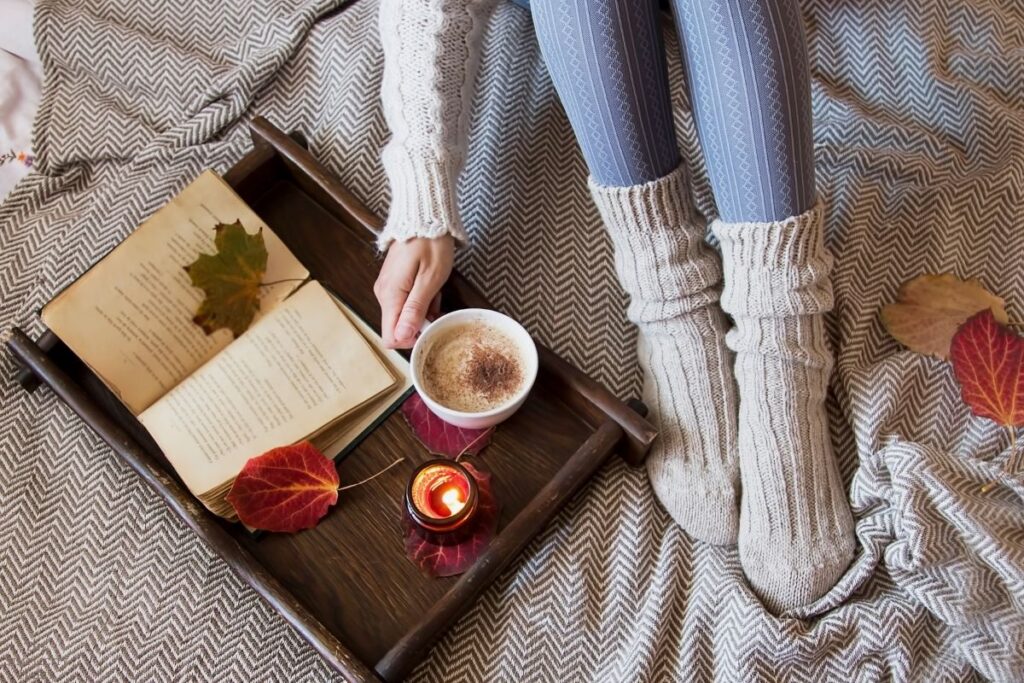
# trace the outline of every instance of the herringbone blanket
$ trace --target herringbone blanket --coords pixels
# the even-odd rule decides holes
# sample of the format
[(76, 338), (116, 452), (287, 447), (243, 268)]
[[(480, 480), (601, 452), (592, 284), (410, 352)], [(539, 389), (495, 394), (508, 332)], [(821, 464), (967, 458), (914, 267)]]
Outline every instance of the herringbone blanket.
[[(984, 496), (976, 491), (1008, 453), (1006, 434), (966, 412), (947, 365), (904, 351), (883, 332), (876, 313), (905, 279), (929, 270), (975, 276), (1009, 299), (1012, 317), (1024, 316), (1024, 62), (1024, 8), (1006, 0), (895, 0), (888, 2), (806, 0), (804, 8), (812, 48), (818, 179), (829, 208), (828, 242), (838, 255), (833, 340), (838, 351), (831, 427), (857, 517), (859, 557), (837, 589), (799, 617), (770, 617), (745, 585), (735, 551), (697, 544), (671, 525), (652, 497), (645, 474), (611, 462), (435, 650), (416, 675), (424, 681), (914, 680), (1024, 679), (1024, 482), (1019, 478)], [(386, 132), (377, 98), (381, 69), (374, 0), (362, 0), (340, 12), (337, 0), (257, 0), (241, 3), (43, 0), (34, 29), (45, 66), (46, 90), (35, 133), (39, 171), (22, 182), (0, 210), (0, 327), (40, 328), (34, 311), (204, 168), (225, 169), (247, 149), (246, 120), (256, 113), (306, 134), (314, 151), (375, 210), (386, 211), (388, 197), (377, 156)], [(0, 445), (0, 677), (5, 681), (191, 680), (314, 681), (331, 675), (315, 654), (170, 513), (104, 445), (46, 390), (27, 396), (12, 383), (12, 363), (4, 359)], [(584, 188), (584, 169), (536, 49), (527, 13), (511, 5), (500, 8), (488, 33), (461, 201), (474, 244), (460, 256), (460, 266), (499, 306), (522, 319), (539, 337), (625, 397), (636, 392), (637, 380), (622, 293), (614, 281), (609, 248)], [(674, 37), (668, 37), (679, 138), (695, 168), (698, 204), (709, 211), (709, 193), (684, 93)]]

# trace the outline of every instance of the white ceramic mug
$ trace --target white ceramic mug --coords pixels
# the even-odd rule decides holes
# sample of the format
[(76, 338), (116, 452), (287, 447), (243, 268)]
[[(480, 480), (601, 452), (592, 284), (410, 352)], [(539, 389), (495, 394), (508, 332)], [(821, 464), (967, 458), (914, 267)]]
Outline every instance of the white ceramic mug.
[[(509, 418), (525, 401), (536, 380), (539, 364), (536, 346), (528, 332), (518, 322), (507, 316), (492, 310), (484, 309), (462, 309), (447, 314), (431, 322), (425, 323), (412, 351), (411, 358), (412, 379), (416, 390), (429, 409), (442, 420), (458, 427), (477, 429), (493, 426)], [(422, 379), (423, 354), (429, 347), (432, 339), (451, 327), (475, 323), (487, 325), (503, 333), (516, 344), (518, 357), (522, 363), (524, 382), (516, 394), (501, 404), (489, 410), (478, 412), (466, 412), (453, 410), (442, 405), (433, 399), (425, 389)]]

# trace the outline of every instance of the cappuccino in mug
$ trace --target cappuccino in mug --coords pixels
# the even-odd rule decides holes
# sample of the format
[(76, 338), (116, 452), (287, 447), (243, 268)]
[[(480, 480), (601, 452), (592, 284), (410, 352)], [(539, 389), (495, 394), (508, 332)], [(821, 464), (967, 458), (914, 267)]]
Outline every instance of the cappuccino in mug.
[(499, 407), (518, 395), (526, 380), (525, 365), (518, 344), (503, 331), (480, 320), (473, 320), (448, 327), (432, 338), (423, 350), (421, 372), (423, 388), (432, 399), (450, 410), (468, 413), (479, 413)]

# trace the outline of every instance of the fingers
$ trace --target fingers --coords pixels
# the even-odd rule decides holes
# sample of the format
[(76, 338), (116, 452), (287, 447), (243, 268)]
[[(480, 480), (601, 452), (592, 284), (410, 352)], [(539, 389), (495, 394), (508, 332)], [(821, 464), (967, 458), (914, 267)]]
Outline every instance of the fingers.
[(396, 344), (402, 348), (407, 348), (412, 346), (425, 319), (430, 305), (436, 294), (436, 285), (432, 282), (433, 278), (422, 273), (417, 278), (413, 287), (407, 296), (396, 323), (394, 336)]
[(381, 335), (386, 348), (396, 348), (395, 327), (406, 299), (407, 289), (388, 285), (384, 278), (379, 278), (374, 287), (381, 309), (382, 316), (381, 323)]
[(438, 291), (443, 283), (443, 279), (434, 271), (428, 269), (417, 274), (410, 287), (408, 277), (401, 277), (396, 280), (388, 273), (382, 272), (374, 286), (374, 292), (382, 308), (381, 335), (386, 348), (410, 348), (414, 343), (420, 329), (427, 315), (433, 308), (435, 313), (439, 312), (440, 298)]
[(453, 257), (454, 241), (450, 236), (440, 238), (414, 238), (405, 242), (396, 242), (391, 245), (373, 289), (381, 308), (381, 336), (387, 348), (408, 348), (413, 345), (425, 318), (432, 308), (439, 313), (439, 292), (451, 270)]

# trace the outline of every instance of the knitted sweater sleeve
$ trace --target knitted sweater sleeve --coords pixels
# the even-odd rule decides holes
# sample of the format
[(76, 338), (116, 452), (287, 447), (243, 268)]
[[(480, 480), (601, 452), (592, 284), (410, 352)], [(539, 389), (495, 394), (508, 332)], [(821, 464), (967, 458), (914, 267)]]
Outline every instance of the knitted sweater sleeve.
[(457, 179), (465, 157), (472, 90), (477, 69), (483, 26), (496, 0), (381, 0), (378, 20), (384, 56), (384, 69), (381, 93), (384, 114), (392, 134), (382, 153), (382, 161), (391, 189), (391, 203), (388, 218), (377, 243), (383, 251), (395, 240), (404, 241), (414, 237), (436, 237), (452, 234), (460, 244), (468, 240), (458, 213), (456, 194)]

